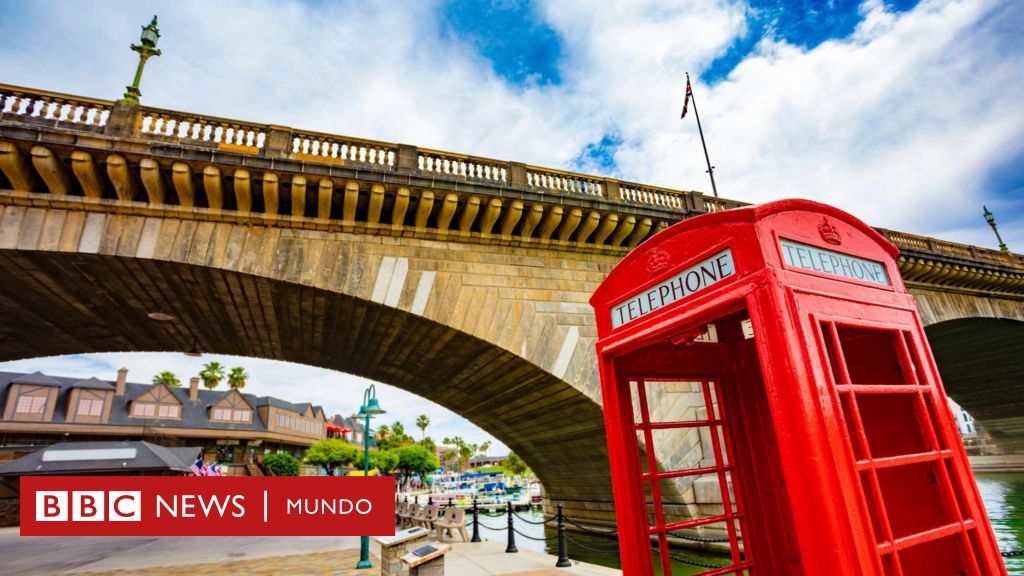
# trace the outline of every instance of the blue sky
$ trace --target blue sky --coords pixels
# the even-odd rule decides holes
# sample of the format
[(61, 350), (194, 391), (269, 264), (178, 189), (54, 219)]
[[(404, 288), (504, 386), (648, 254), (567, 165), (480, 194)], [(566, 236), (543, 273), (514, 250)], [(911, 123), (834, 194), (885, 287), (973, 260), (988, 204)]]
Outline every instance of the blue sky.
[[(690, 72), (721, 194), (755, 203), (787, 197), (805, 197), (836, 205), (875, 225), (995, 248), (995, 240), (981, 216), (983, 204), (994, 210), (1006, 243), (1020, 253), (1024, 243), (1024, 2), (1005, 0), (846, 1), (540, 0), (353, 2), (151, 0), (98, 2), (0, 0), (0, 82), (104, 98), (118, 98), (134, 72), (135, 55), (127, 49), (154, 12), (160, 16), (162, 56), (149, 62), (142, 86), (143, 102), (154, 106), (378, 139), (592, 173), (680, 189), (709, 190), (694, 118), (679, 119), (686, 71)], [(309, 398), (286, 389), (276, 378), (306, 367), (258, 365), (270, 376), (254, 378), (252, 391), (321, 402), (342, 413), (365, 382), (332, 373), (309, 372)], [(159, 358), (120, 355), (22, 363), (68, 370), (111, 372), (121, 363), (135, 363), (139, 375)], [(397, 414), (416, 413), (425, 401), (399, 391), (390, 391)], [(484, 438), (474, 427), (436, 408), (452, 431)], [(336, 395), (336, 385), (354, 391)]]

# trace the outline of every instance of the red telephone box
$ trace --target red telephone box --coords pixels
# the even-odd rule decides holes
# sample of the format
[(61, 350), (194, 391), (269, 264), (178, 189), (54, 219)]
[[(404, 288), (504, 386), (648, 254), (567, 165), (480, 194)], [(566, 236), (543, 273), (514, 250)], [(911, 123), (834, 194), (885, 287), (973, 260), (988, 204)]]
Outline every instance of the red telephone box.
[[(672, 226), (637, 248), (613, 270), (592, 297), (600, 339), (597, 346), (624, 575), (672, 574), (670, 539), (704, 532), (729, 542), (729, 564), (701, 574), (936, 576), (1007, 574), (947, 403), (913, 298), (906, 293), (895, 260), (898, 250), (863, 222), (835, 208), (804, 200), (789, 200), (700, 216)], [(712, 487), (721, 502), (710, 510), (695, 504), (692, 495)]]

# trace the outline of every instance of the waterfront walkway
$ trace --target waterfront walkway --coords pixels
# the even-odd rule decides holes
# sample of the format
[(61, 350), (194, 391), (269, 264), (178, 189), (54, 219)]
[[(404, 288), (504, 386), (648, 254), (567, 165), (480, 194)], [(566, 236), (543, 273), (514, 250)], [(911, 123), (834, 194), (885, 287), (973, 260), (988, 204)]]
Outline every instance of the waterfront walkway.
[[(236, 574), (259, 575), (376, 576), (381, 573), (376, 543), (372, 545), (374, 568), (356, 571), (359, 539), (355, 537), (323, 538), (286, 537), (148, 538), (28, 538), (19, 537), (16, 527), (0, 529), (0, 550), (4, 550), (4, 562), (0, 564), (0, 575), (23, 576), (50, 574), (72, 574), (79, 576), (180, 576), (198, 574), (223, 575)], [(555, 556), (522, 549), (518, 554), (504, 554), (504, 542), (487, 541), (479, 543), (454, 542), (452, 552), (446, 556), (446, 576), (550, 576), (557, 575), (614, 576), (622, 574), (618, 570), (581, 563), (565, 569), (554, 568)]]

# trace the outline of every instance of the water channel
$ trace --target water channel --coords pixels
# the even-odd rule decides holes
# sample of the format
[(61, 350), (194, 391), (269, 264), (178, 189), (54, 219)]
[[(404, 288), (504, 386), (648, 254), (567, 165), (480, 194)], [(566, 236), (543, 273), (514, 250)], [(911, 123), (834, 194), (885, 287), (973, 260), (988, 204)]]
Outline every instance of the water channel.
[[(1001, 550), (1019, 550), (1024, 548), (1024, 473), (1007, 474), (977, 474), (976, 479)], [(616, 568), (620, 567), (615, 540), (605, 537), (583, 534), (576, 531), (567, 531), (569, 557), (574, 560)], [(550, 525), (529, 524), (516, 518), (515, 524), (517, 548), (557, 554), (557, 531)], [(504, 543), (507, 539), (506, 530), (507, 520), (505, 516), (493, 517), (481, 517), (481, 538)], [(690, 550), (679, 550), (677, 556), (693, 562), (715, 565), (724, 565), (722, 557), (704, 555)], [(697, 574), (708, 569), (676, 561), (673, 565), (672, 576), (683, 576)], [(1009, 574), (1024, 575), (1024, 557), (1005, 559)], [(544, 518), (539, 511), (524, 512), (518, 515), (533, 522), (541, 522)]]

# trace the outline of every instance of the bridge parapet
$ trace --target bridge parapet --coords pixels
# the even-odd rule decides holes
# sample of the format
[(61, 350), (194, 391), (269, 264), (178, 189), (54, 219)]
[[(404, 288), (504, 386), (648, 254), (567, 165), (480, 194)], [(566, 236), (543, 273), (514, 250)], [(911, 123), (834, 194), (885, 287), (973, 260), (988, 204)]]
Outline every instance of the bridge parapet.
[[(221, 218), (258, 224), (437, 238), (457, 237), (470, 242), (495, 242), (507, 245), (537, 244), (546, 248), (621, 254), (673, 223), (695, 215), (741, 207), (743, 202), (604, 177), (407, 145), (242, 121), (0, 84), (0, 137), (0, 165), (12, 189), (33, 193), (60, 193), (73, 203), (76, 197), (117, 200), (81, 207), (86, 210), (139, 210), (145, 195), (149, 210), (172, 211), (179, 217), (208, 220)], [(910, 286), (941, 287), (1024, 299), (1024, 256), (890, 230), (879, 230), (903, 252), (898, 262)], [(63, 138), (57, 134), (93, 135), (81, 140)], [(27, 202), (24, 197), (3, 202)], [(4, 125), (18, 128), (8, 134)]]

